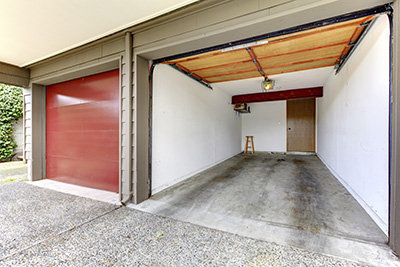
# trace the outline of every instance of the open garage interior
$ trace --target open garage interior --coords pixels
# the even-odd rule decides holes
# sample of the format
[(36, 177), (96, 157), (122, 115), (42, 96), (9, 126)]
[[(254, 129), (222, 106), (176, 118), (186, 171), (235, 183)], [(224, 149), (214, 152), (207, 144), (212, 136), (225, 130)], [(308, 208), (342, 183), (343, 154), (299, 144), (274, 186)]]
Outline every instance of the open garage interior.
[[(258, 43), (253, 47), (241, 47), (236, 50), (211, 52), (156, 65), (153, 76), (152, 109), (151, 198), (139, 205), (141, 209), (212, 227), (218, 222), (224, 230), (242, 233), (278, 242), (295, 235), (292, 245), (308, 245), (309, 249), (329, 247), (328, 243), (360, 241), (359, 244), (374, 243), (384, 245), (388, 235), (389, 171), (389, 22), (386, 15), (375, 17), (366, 34), (357, 31), (370, 17), (352, 21), (349, 33), (335, 34), (338, 49), (331, 43), (322, 44), (309, 52), (304, 51), (320, 40), (327, 42), (329, 36), (319, 37), (330, 31), (317, 29), (300, 33), (314, 40), (296, 39), (293, 35), (277, 37), (263, 44)], [(289, 119), (290, 102), (305, 100), (281, 100), (247, 103), (251, 108), (250, 113), (234, 112), (233, 96), (290, 91), (323, 87), (323, 96), (314, 97), (314, 112), (313, 149), (290, 149), (289, 139), (293, 138), (300, 144), (304, 143), (300, 133), (289, 138), (292, 125)], [(268, 45), (285, 42), (286, 37), (290, 40), (287, 46), (277, 46), (278, 54), (271, 58), (260, 59), (259, 53), (269, 50)], [(361, 37), (356, 48), (348, 56), (337, 72), (338, 63), (349, 53), (349, 43), (356, 34)], [(254, 136), (255, 153), (242, 155), (245, 145), (246, 136)], [(261, 82), (268, 79), (275, 81), (274, 90), (262, 92)], [(204, 59), (201, 66), (189, 66), (197, 59)], [(343, 24), (328, 26), (344, 31)], [(280, 48), (286, 49), (284, 58), (279, 58)], [(219, 68), (212, 68), (213, 64), (224, 64)], [(229, 74), (220, 72), (229, 66)], [(235, 71), (236, 64), (244, 69)], [(296, 48), (300, 54), (290, 53)], [(211, 85), (212, 91), (203, 84)]]

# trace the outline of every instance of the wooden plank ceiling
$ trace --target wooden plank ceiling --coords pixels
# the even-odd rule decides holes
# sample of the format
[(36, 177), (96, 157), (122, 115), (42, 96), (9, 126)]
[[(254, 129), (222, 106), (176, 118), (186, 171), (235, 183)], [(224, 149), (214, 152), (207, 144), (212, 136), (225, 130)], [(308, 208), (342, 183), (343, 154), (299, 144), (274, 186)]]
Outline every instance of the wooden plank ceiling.
[(317, 68), (332, 66), (339, 63), (347, 54), (352, 46), (357, 40), (369, 21), (373, 20), (374, 16), (366, 17), (300, 32), (266, 39), (269, 43), (229, 51), (219, 50), (197, 55), (164, 62), (164, 64), (173, 64), (185, 72), (208, 83), (214, 83), (272, 75)]

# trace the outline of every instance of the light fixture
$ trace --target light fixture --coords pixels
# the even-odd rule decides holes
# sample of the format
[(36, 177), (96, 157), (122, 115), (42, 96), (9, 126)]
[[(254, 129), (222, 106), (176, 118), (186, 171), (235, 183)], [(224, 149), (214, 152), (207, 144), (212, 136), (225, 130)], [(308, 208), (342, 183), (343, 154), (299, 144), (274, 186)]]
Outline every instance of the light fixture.
[(274, 85), (275, 85), (275, 81), (270, 79), (269, 80), (267, 76), (266, 75), (264, 81), (261, 82), (261, 84), (263, 91), (268, 91), (272, 89), (273, 89)]

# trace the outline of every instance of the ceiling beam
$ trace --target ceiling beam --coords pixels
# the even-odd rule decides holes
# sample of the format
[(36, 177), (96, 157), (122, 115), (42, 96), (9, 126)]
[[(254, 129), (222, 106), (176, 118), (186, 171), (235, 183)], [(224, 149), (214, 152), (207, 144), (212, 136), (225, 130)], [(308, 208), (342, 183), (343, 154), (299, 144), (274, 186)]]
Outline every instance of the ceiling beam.
[(294, 89), (282, 91), (270, 92), (262, 93), (258, 93), (239, 95), (232, 96), (232, 104), (248, 103), (252, 103), (283, 100), (294, 99), (308, 98), (317, 97), (323, 97), (323, 87), (313, 87), (315, 88)]

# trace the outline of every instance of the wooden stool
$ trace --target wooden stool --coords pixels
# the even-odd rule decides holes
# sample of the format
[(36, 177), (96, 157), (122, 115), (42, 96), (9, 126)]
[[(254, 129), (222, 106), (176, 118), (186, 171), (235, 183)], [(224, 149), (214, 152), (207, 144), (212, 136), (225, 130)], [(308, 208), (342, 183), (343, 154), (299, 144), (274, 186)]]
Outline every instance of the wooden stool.
[[(246, 136), (246, 144), (244, 153), (247, 153), (249, 148), (251, 149), (251, 152), (253, 155), (255, 151), (254, 147), (253, 136)], [(252, 144), (249, 144), (250, 143)]]

